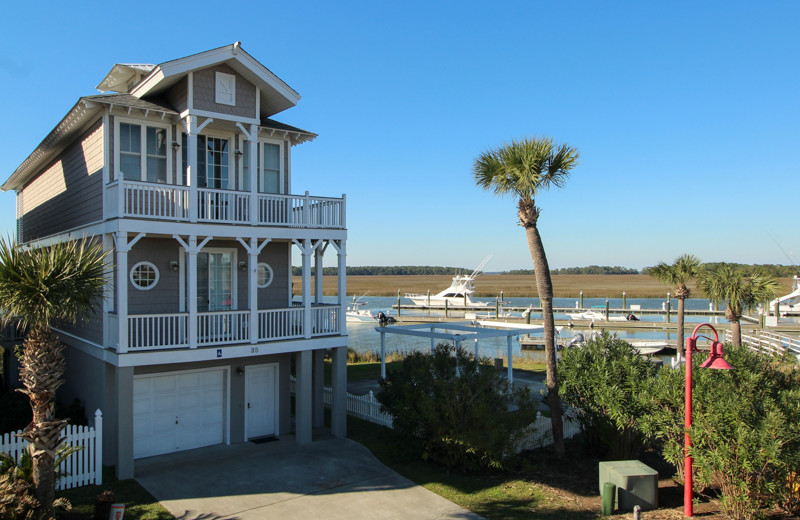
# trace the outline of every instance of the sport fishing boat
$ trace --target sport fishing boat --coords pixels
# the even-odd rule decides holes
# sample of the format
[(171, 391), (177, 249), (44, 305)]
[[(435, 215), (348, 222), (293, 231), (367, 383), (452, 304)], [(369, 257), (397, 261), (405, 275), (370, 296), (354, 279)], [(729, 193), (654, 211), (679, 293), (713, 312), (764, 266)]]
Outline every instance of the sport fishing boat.
[(361, 307), (366, 305), (366, 302), (361, 302), (360, 299), (367, 295), (363, 295), (357, 299), (354, 295), (353, 301), (348, 304), (346, 312), (346, 322), (351, 323), (362, 323), (366, 322), (371, 323), (378, 321), (377, 316), (373, 315), (370, 311)]
[[(568, 313), (567, 316), (575, 320), (598, 321), (605, 321), (606, 319), (604, 310), (602, 311), (594, 309), (592, 309), (574, 313)], [(613, 315), (609, 316), (608, 321), (640, 321), (633, 313), (623, 316)], [(600, 308), (605, 309), (602, 305)]]
[(415, 305), (423, 307), (441, 307), (445, 305), (458, 307), (479, 308), (484, 308), (490, 305), (488, 302), (481, 302), (471, 299), (474, 292), (474, 279), (481, 274), (481, 270), (492, 256), (488, 256), (470, 275), (465, 275), (457, 274), (453, 278), (450, 286), (437, 294), (433, 295), (414, 293), (406, 293), (405, 297), (411, 300)]
[(784, 296), (777, 298), (769, 303), (769, 307), (770, 311), (777, 311), (780, 315), (784, 316), (788, 313), (800, 313), (800, 279), (796, 274), (793, 279), (792, 292)]

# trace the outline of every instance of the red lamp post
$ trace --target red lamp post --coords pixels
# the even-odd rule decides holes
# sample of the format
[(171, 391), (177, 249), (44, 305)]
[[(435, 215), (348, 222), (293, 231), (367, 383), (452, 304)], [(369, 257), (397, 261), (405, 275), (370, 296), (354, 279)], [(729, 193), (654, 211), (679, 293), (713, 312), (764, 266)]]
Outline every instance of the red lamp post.
[(689, 431), (692, 425), (692, 353), (697, 350), (696, 344), (699, 337), (711, 338), (703, 336), (698, 336), (697, 332), (702, 327), (708, 327), (713, 331), (714, 335), (709, 356), (707, 360), (701, 364), (701, 368), (707, 368), (729, 370), (733, 368), (724, 358), (722, 345), (718, 340), (718, 333), (712, 325), (705, 323), (699, 325), (695, 328), (691, 337), (686, 339), (685, 360), (685, 445), (684, 486), (684, 516), (693, 517), (693, 489), (692, 458), (690, 454), (691, 441)]

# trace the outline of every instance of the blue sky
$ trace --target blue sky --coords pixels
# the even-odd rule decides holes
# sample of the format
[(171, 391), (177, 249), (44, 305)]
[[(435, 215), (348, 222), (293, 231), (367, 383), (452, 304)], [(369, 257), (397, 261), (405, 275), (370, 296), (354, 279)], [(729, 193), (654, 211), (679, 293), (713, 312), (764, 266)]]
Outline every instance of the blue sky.
[[(516, 225), (515, 201), (482, 191), (472, 181), (471, 166), (477, 154), (519, 137), (545, 135), (577, 147), (583, 156), (564, 189), (542, 193), (536, 200), (543, 210), (539, 225), (551, 266), (616, 265), (640, 268), (690, 252), (709, 262), (778, 263), (800, 262), (797, 202), (800, 195), (800, 40), (800, 2), (306, 2), (267, 2), (223, 6), (217, 2), (141, 2), (142, 13), (126, 24), (135, 9), (128, 3), (66, 3), (7, 7), (0, 43), (0, 93), (4, 99), (0, 176), (6, 179), (81, 96), (97, 94), (94, 88), (115, 62), (159, 63), (241, 40), (243, 47), (301, 94), (300, 104), (275, 118), (320, 134), (316, 141), (293, 148), (293, 191), (332, 197), (347, 193), (349, 265), (450, 265), (470, 267), (492, 253), (489, 271), (532, 267), (523, 229)], [(0, 193), (0, 233), (14, 230), (14, 193)]]

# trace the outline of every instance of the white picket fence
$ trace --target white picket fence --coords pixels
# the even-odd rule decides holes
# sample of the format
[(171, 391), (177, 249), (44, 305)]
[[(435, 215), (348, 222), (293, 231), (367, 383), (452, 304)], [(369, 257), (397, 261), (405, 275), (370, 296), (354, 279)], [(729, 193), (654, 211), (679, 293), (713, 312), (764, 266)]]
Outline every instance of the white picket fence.
[[(73, 488), (91, 484), (102, 485), (102, 412), (98, 409), (95, 413), (94, 426), (87, 426), (67, 425), (63, 433), (62, 444), (83, 448), (69, 456), (59, 467), (59, 472), (62, 476), (56, 480), (56, 489), (61, 490)], [(19, 463), (23, 453), (27, 448), (28, 442), (18, 437), (22, 430), (0, 435), (0, 453), (10, 454)]]

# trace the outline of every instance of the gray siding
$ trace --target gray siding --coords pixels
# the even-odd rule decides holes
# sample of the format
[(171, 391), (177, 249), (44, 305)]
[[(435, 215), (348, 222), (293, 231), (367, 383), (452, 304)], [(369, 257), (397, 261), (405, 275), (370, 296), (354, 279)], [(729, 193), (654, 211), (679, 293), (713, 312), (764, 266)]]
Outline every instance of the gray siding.
[[(195, 71), (193, 75), (193, 109), (201, 110), (236, 116), (252, 118), (258, 117), (256, 113), (256, 90), (254, 85), (241, 76), (228, 66), (223, 64)], [(236, 79), (235, 90), (236, 106), (215, 103), (215, 81), (216, 71), (234, 75)]]
[(104, 160), (102, 120), (98, 119), (94, 124), (30, 182), (20, 191), (23, 235), (20, 239), (25, 242), (61, 232), (83, 225), (102, 220), (102, 172)]
[(103, 345), (103, 324), (102, 301), (99, 301), (96, 309), (99, 309), (91, 316), (79, 319), (76, 324), (62, 323), (56, 327), (74, 335), (100, 345)]
[[(128, 314), (146, 314), (175, 313), (180, 311), (180, 272), (170, 269), (170, 261), (180, 261), (181, 251), (178, 242), (170, 238), (154, 238), (146, 237), (139, 241), (128, 254), (129, 273), (125, 275), (128, 286)], [(270, 242), (260, 253), (258, 261), (267, 263), (273, 269), (273, 282), (266, 288), (258, 289), (258, 309), (285, 308), (289, 306), (288, 295), (290, 279), (290, 268), (288, 264), (289, 242)], [(154, 288), (147, 290), (136, 289), (130, 281), (130, 271), (137, 262), (146, 261), (153, 263), (159, 271), (159, 281)], [(238, 311), (249, 309), (248, 300), (248, 290), (249, 278), (247, 270), (241, 270), (235, 264)], [(248, 254), (238, 242), (231, 240), (213, 240), (207, 244), (206, 248), (235, 248), (237, 252), (236, 262), (248, 262)]]
[[(128, 254), (128, 263), (129, 271), (126, 275), (125, 281), (128, 285), (128, 314), (148, 314), (171, 313), (179, 312), (179, 272), (170, 268), (170, 261), (179, 261), (180, 252), (178, 242), (170, 238), (153, 238), (145, 237), (136, 244)], [(159, 281), (151, 290), (141, 290), (133, 286), (130, 280), (130, 271), (137, 262), (146, 261), (153, 263), (159, 271)]]
[(186, 77), (182, 79), (166, 93), (165, 98), (170, 105), (178, 112), (180, 113), (188, 108), (188, 78)]

